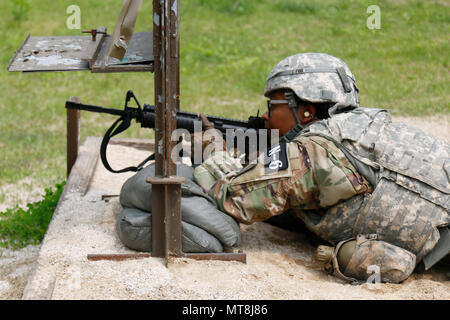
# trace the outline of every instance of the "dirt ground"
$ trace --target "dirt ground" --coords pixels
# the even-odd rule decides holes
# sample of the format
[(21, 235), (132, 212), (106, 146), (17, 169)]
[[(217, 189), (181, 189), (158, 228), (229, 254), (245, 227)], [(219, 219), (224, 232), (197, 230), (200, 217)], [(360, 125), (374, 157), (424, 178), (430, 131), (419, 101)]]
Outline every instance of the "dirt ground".
[[(450, 282), (447, 270), (430, 271), (422, 275), (414, 274), (402, 284), (366, 284), (359, 286), (352, 286), (324, 273), (311, 257), (315, 249), (300, 235), (263, 223), (241, 227), (243, 238), (241, 248), (247, 255), (247, 263), (177, 259), (169, 268), (165, 268), (161, 259), (150, 258), (124, 262), (88, 261), (85, 255), (95, 253), (124, 253), (131, 252), (121, 244), (115, 233), (115, 219), (121, 208), (117, 198), (107, 203), (100, 200), (102, 194), (118, 194), (123, 183), (130, 175), (111, 175), (99, 162), (87, 196), (69, 193), (60, 213), (53, 219), (44, 242), (41, 246), (30, 246), (18, 251), (2, 250), (0, 258), (0, 299), (21, 299), (26, 285), (24, 298), (32, 298), (47, 292), (51, 299), (450, 299)], [(450, 115), (424, 119), (414, 118), (396, 118), (397, 121), (403, 121), (422, 128), (450, 142)], [(36, 200), (36, 194), (42, 193), (43, 189), (36, 188), (30, 191), (28, 185), (34, 181), (27, 181), (13, 186), (3, 186), (1, 190), (7, 190), (6, 199), (0, 206), (6, 208)], [(111, 148), (111, 161), (117, 166), (137, 163), (147, 155), (141, 150), (121, 150), (118, 145)], [(125, 152), (129, 155), (126, 163), (120, 158)]]

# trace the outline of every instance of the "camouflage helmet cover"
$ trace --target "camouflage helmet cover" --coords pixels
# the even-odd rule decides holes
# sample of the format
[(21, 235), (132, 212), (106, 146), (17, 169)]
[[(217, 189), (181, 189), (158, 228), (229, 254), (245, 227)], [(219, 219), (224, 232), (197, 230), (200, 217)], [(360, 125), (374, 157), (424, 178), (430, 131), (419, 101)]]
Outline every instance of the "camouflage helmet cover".
[(264, 95), (268, 98), (272, 91), (282, 89), (290, 89), (302, 100), (317, 103), (341, 103), (350, 106), (358, 107), (359, 103), (358, 94), (359, 90), (356, 85), (356, 81), (348, 66), (340, 59), (330, 55), (322, 53), (304, 53), (291, 56), (284, 59), (276, 65), (269, 75), (266, 81), (266, 86)]

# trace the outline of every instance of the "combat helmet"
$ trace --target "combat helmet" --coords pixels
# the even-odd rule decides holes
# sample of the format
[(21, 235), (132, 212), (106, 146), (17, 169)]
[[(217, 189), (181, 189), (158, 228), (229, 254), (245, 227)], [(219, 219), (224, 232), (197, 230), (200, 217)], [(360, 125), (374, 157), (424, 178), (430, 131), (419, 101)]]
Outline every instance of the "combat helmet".
[(291, 89), (299, 99), (315, 103), (330, 103), (332, 106), (337, 104), (349, 107), (359, 107), (358, 89), (355, 78), (347, 65), (340, 59), (330, 55), (322, 53), (304, 53), (291, 56), (284, 59), (276, 65), (267, 78), (264, 95), (268, 98), (272, 91), (280, 89)]

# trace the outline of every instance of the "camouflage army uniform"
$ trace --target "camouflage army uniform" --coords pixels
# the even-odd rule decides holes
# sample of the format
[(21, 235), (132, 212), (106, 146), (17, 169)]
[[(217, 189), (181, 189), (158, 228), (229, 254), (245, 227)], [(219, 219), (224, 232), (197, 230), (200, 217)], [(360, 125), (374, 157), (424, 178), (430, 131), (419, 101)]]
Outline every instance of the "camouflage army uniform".
[(258, 163), (240, 171), (241, 167), (239, 162), (232, 158), (225, 152), (215, 152), (201, 165), (194, 170), (194, 178), (199, 185), (216, 200), (220, 209), (234, 217), (241, 223), (250, 224), (254, 222), (266, 220), (272, 216), (280, 214), (290, 208), (302, 210), (317, 210), (330, 206), (359, 194), (363, 194), (371, 191), (371, 187), (365, 178), (361, 176), (340, 150), (330, 141), (321, 137), (312, 136), (306, 138), (302, 138), (286, 144), (285, 150), (288, 163), (286, 169), (267, 173), (265, 161), (265, 154), (260, 155)]
[[(294, 112), (298, 124), (285, 135), (287, 166), (276, 172), (267, 171), (267, 155), (262, 155), (258, 160), (258, 164), (241, 169), (237, 162), (223, 152), (216, 153), (195, 170), (194, 176), (197, 181), (217, 202), (220, 209), (244, 223), (264, 220), (291, 208), (312, 232), (336, 246), (330, 263), (334, 274), (346, 280), (367, 280), (369, 267), (380, 266), (382, 282), (401, 282), (409, 276), (418, 262), (425, 261), (442, 242), (445, 253), (449, 243), (440, 241), (440, 231), (448, 228), (450, 221), (450, 145), (418, 129), (391, 121), (391, 116), (387, 110), (360, 108), (355, 78), (346, 64), (341, 60), (326, 54), (306, 53), (288, 57), (277, 64), (267, 78), (265, 94), (269, 99), (274, 90), (283, 90), (288, 104)], [(296, 114), (297, 102), (295, 98), (312, 103), (330, 103), (329, 118), (305, 126), (301, 124)], [(343, 244), (356, 238), (356, 246), (349, 264), (341, 271), (337, 262), (337, 251)], [(434, 259), (429, 259), (429, 267), (438, 260)]]
[(421, 130), (401, 123), (392, 122), (389, 112), (379, 109), (357, 108), (349, 112), (333, 114), (328, 119), (314, 123), (302, 132), (301, 137), (320, 135), (335, 142), (364, 176), (371, 182), (374, 190), (370, 197), (350, 200), (330, 209), (334, 216), (334, 220), (324, 219), (319, 223), (307, 218), (307, 213), (298, 213), (299, 217), (311, 228), (323, 238), (333, 243), (361, 234), (377, 234), (380, 239), (396, 245), (414, 253), (419, 261), (432, 250), (440, 238), (438, 227), (449, 226), (450, 220), (450, 146), (447, 142), (432, 136)]
[(264, 153), (260, 156), (256, 165), (242, 169), (236, 159), (231, 158), (226, 152), (216, 152), (194, 171), (194, 177), (199, 185), (216, 200), (219, 208), (243, 223), (262, 221), (291, 209), (301, 218), (309, 229), (322, 238), (336, 245), (361, 235), (372, 235), (370, 241), (363, 243), (355, 253), (350, 266), (341, 271), (335, 264), (334, 274), (346, 280), (361, 279), (369, 262), (378, 261), (382, 268), (384, 282), (401, 282), (409, 276), (415, 267), (434, 247), (439, 240), (439, 228), (450, 224), (448, 185), (448, 163), (450, 156), (450, 149), (448, 144), (418, 129), (392, 122), (388, 111), (377, 109), (357, 108), (352, 111), (333, 115), (328, 119), (313, 124), (286, 146), (288, 165), (286, 169), (271, 173), (266, 173), (267, 165)]

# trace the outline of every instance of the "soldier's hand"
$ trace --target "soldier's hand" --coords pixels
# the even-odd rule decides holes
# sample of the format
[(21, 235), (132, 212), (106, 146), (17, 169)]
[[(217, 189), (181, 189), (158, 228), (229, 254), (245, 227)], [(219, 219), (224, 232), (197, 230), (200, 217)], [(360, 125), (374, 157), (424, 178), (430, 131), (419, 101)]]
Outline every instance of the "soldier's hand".
[(203, 113), (200, 113), (199, 116), (200, 120), (201, 119), (203, 131), (206, 131), (210, 129), (214, 129), (214, 126), (207, 118)]
[(211, 131), (208, 132), (203, 134), (202, 141), (202, 150), (205, 150), (206, 147), (212, 143), (219, 147), (223, 146), (223, 150), (226, 150), (226, 146), (225, 142), (222, 137), (222, 135), (220, 131), (216, 130), (214, 126), (207, 118), (202, 112), (198, 115), (202, 122), (202, 125), (203, 131), (214, 130), (215, 130), (215, 132)]
[[(213, 150), (226, 150), (226, 144), (222, 137), (221, 133), (217, 130), (212, 127), (213, 130), (207, 129), (206, 131), (198, 132), (191, 134), (191, 157), (192, 163), (199, 161), (203, 162), (209, 155)], [(208, 154), (203, 154), (208, 147)], [(194, 160), (198, 159), (197, 161)]]
[(210, 131), (206, 132), (199, 132), (192, 134), (191, 135), (191, 146), (193, 149), (195, 144), (202, 147), (202, 153), (204, 149), (213, 143), (216, 147), (216, 149), (226, 150), (226, 144), (221, 135), (219, 131), (213, 132)]

